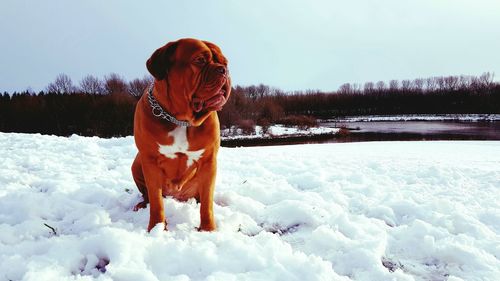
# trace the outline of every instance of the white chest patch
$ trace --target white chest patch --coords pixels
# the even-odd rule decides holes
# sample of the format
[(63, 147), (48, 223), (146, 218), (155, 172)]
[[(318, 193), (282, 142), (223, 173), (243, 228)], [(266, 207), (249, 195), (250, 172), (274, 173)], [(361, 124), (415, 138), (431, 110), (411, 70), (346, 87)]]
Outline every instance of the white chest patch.
[(177, 153), (181, 153), (187, 155), (187, 167), (191, 166), (194, 162), (194, 161), (198, 161), (204, 152), (204, 149), (199, 150), (195, 151), (188, 151), (189, 145), (187, 138), (187, 127), (178, 127), (172, 131), (167, 134), (174, 139), (172, 145), (163, 145), (159, 144), (159, 152), (163, 155), (168, 158), (173, 159), (177, 158)]

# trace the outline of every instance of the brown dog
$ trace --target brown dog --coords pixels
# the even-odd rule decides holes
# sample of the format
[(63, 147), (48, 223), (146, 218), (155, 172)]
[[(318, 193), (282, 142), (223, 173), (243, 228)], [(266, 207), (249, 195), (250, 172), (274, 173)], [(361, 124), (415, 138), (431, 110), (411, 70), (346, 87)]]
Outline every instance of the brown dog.
[(217, 113), (227, 101), (231, 90), (231, 83), (227, 68), (227, 61), (219, 47), (211, 43), (194, 39), (182, 39), (175, 42), (171, 42), (156, 50), (147, 61), (147, 69), (155, 78), (154, 85), (142, 96), (137, 105), (134, 120), (134, 137), (138, 152), (132, 165), (133, 178), (144, 200), (135, 206), (134, 211), (145, 207), (150, 203), (150, 218), (148, 228), (149, 232), (157, 223), (166, 223), (162, 196), (170, 196), (183, 201), (193, 197), (201, 203), (200, 214), (201, 219), (199, 230), (211, 231), (216, 229), (213, 211), (213, 199), (216, 171), (216, 158), (220, 143), (220, 129)]

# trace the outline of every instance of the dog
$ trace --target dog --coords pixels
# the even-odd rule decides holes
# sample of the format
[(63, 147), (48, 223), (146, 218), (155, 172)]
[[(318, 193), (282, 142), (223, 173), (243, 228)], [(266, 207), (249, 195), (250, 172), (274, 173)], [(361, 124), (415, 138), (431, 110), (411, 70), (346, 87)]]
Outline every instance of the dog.
[(134, 180), (144, 199), (134, 207), (135, 212), (149, 204), (150, 212), (148, 231), (160, 223), (164, 223), (166, 231), (167, 225), (164, 210), (163, 197), (170, 196), (182, 202), (194, 197), (200, 204), (200, 223), (198, 231), (212, 231), (216, 229), (216, 224), (214, 219), (213, 204), (217, 164), (217, 155), (220, 144), (220, 128), (217, 112), (223, 108), (231, 93), (231, 81), (228, 70), (228, 61), (218, 46), (210, 42), (189, 38), (173, 41), (154, 51), (146, 63), (147, 69), (155, 79), (153, 84), (143, 95), (137, 103), (134, 118), (134, 138), (138, 151), (131, 168)]

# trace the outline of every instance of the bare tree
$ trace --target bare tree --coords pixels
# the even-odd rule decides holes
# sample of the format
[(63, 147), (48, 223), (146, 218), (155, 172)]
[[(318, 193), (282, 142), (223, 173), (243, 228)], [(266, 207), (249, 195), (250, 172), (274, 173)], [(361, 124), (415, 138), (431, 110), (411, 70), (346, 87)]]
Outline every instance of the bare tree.
[(401, 86), (402, 90), (407, 91), (411, 89), (411, 81), (409, 80), (402, 80), (401, 82)]
[(341, 85), (338, 90), (337, 93), (342, 94), (352, 94), (353, 92), (353, 90), (351, 84), (347, 83), (345, 83)]
[(257, 88), (258, 96), (260, 98), (267, 96), (269, 96), (271, 93), (271, 88), (268, 86), (263, 84), (259, 84)]
[(479, 77), (479, 79), (480, 83), (485, 86), (485, 87), (490, 88), (492, 87), (494, 83), (493, 84), (494, 77), (494, 73), (486, 72)]
[(250, 98), (254, 100), (256, 99), (258, 95), (257, 90), (255, 85), (252, 85), (248, 87), (247, 87), (246, 91), (247, 90), (245, 94)]
[(446, 89), (449, 90), (456, 90), (458, 86), (458, 77), (454, 76), (449, 76), (444, 78), (444, 84)]
[(421, 92), (423, 89), (424, 83), (424, 79), (420, 78), (418, 78), (413, 80), (413, 88), (418, 91)]
[(352, 87), (353, 93), (362, 93), (362, 88), (361, 84), (357, 83), (353, 83), (355, 84), (352, 84)]
[(71, 79), (68, 75), (61, 73), (56, 77), (55, 81), (49, 84), (46, 89), (48, 91), (46, 92), (63, 93), (73, 93), (76, 91), (76, 87), (73, 84)]
[(389, 84), (389, 88), (391, 91), (395, 91), (398, 90), (399, 86), (399, 81), (397, 80), (390, 80)]
[(87, 75), (81, 80), (79, 84), (80, 86), (80, 90), (85, 93), (90, 94), (103, 94), (105, 90), (102, 81), (96, 77), (92, 75)]
[(105, 80), (104, 84), (105, 90), (107, 94), (116, 94), (127, 93), (127, 84), (123, 78), (119, 75), (115, 73), (112, 73), (107, 76), (105, 76)]
[(374, 83), (372, 82), (366, 82), (364, 85), (364, 94), (368, 94), (373, 92), (374, 90)]
[(278, 88), (275, 88), (273, 92), (273, 95), (277, 97), (284, 97), (286, 94), (286, 92)]
[(133, 80), (128, 83), (128, 90), (131, 95), (137, 97), (141, 97), (144, 92), (153, 82), (153, 78), (150, 76), (145, 76), (141, 79), (137, 78)]
[(468, 89), (470, 87), (472, 80), (470, 76), (462, 75), (458, 78), (458, 88), (464, 90)]
[(382, 92), (386, 89), (386, 85), (384, 81), (378, 81), (375, 85), (375, 86), (377, 90), (377, 91)]
[(446, 86), (445, 88), (445, 78), (441, 76), (442, 77), (435, 77), (436, 83), (437, 81), (438, 89), (438, 90), (442, 91), (445, 90)]
[(427, 92), (431, 92), (436, 90), (437, 88), (437, 81), (435, 77), (430, 77), (430, 78), (425, 79), (426, 87)]

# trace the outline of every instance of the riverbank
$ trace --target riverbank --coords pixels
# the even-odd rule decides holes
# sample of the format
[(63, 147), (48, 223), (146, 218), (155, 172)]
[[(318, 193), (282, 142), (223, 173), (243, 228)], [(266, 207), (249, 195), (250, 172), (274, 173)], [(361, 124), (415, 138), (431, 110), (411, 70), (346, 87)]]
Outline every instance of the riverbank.
[(273, 138), (263, 138), (221, 139), (221, 146), (226, 147), (242, 147), (265, 146), (287, 145), (308, 144), (333, 143), (365, 142), (384, 141), (466, 141), (479, 140), (483, 141), (490, 140), (499, 140), (499, 138), (494, 136), (481, 136), (461, 134), (454, 134), (450, 133), (446, 134), (430, 134), (408, 133), (386, 133), (364, 132), (359, 132), (353, 131), (346, 135), (336, 134), (305, 135), (301, 136), (284, 136)]
[(221, 130), (221, 144), (226, 147), (253, 146), (278, 145), (287, 144), (305, 143), (312, 142), (325, 141), (334, 137), (338, 134), (341, 129), (324, 126), (305, 128), (294, 127), (279, 125), (273, 125), (266, 128), (257, 125), (254, 131), (246, 134), (242, 129), (234, 127)]
[(374, 141), (412, 141), (435, 140), (500, 140), (500, 114), (456, 114), (454, 115), (408, 115), (386, 116), (356, 116), (342, 117), (333, 119), (319, 120), (320, 127), (307, 128), (287, 127), (280, 125), (274, 125), (265, 130), (258, 126), (251, 134), (246, 134), (240, 129), (235, 128), (222, 130), (222, 146), (228, 147), (249, 146), (259, 146), (293, 144)]

